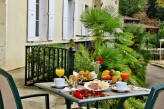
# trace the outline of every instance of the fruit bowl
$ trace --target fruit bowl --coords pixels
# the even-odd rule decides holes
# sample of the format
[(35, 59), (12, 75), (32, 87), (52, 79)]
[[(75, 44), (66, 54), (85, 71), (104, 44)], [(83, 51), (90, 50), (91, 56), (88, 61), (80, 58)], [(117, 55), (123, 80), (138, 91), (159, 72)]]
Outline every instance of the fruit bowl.
[(122, 80), (120, 76), (121, 72), (120, 71), (116, 71), (113, 69), (109, 70), (105, 70), (103, 71), (101, 76), (101, 80), (106, 81), (108, 81), (108, 83), (113, 84), (114, 84), (118, 81), (121, 81)]
[(94, 71), (90, 72), (87, 70), (86, 71), (82, 71), (78, 72), (73, 71), (73, 75), (78, 76), (78, 78), (83, 80), (83, 82), (86, 82), (91, 81), (97, 78), (97, 75)]

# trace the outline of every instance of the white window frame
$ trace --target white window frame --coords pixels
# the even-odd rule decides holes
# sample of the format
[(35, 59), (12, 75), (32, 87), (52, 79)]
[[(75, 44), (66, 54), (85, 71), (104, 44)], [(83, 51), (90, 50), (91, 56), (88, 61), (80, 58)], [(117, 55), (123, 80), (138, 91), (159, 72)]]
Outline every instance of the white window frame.
[[(73, 0), (70, 2), (74, 2), (74, 9), (71, 10), (74, 11), (73, 20), (73, 21), (72, 23), (70, 19), (69, 21), (69, 17), (68, 13), (71, 11), (68, 9), (73, 8), (71, 7), (69, 8), (69, 0), (64, 0), (63, 11), (64, 9), (63, 14), (63, 40), (68, 40), (77, 38), (76, 37), (77, 34), (78, 36), (78, 17), (79, 19), (78, 12), (78, 0)], [(70, 29), (73, 28), (72, 33), (68, 30)], [(73, 22), (73, 26), (72, 28), (72, 24)]]
[(42, 41), (53, 40), (54, 38), (54, 8), (55, 4), (54, 0), (39, 0), (39, 34), (40, 35), (36, 36), (36, 0), (28, 0), (28, 30), (27, 41)]

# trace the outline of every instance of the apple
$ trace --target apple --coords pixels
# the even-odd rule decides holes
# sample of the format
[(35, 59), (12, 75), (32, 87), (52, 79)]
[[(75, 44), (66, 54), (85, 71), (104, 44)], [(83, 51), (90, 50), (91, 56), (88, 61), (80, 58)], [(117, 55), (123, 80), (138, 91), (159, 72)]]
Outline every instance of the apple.
[(115, 77), (116, 75), (119, 79), (121, 72), (119, 71), (115, 71)]

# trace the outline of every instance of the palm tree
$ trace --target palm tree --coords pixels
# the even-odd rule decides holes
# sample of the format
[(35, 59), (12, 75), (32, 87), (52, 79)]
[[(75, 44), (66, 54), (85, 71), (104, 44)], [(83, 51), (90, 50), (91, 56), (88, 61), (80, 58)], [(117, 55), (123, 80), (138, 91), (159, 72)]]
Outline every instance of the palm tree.
[(120, 17), (114, 16), (113, 17), (111, 13), (109, 13), (112, 8), (110, 7), (106, 7), (101, 9), (99, 8), (94, 8), (88, 9), (83, 12), (81, 16), (81, 20), (85, 27), (88, 28), (91, 33), (92, 36), (100, 37), (104, 36), (104, 33), (107, 32), (111, 33), (111, 34), (115, 32), (116, 28), (122, 28), (122, 23)]

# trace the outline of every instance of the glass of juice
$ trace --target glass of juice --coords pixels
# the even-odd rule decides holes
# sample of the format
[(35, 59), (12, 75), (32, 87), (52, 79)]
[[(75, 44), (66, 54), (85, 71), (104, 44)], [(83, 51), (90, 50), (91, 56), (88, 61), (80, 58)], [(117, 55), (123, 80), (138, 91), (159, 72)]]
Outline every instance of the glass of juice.
[(77, 88), (78, 84), (78, 77), (74, 75), (72, 77), (72, 83), (74, 84), (72, 84), (74, 88)]
[(130, 77), (130, 73), (126, 73), (128, 72), (124, 73), (126, 72), (122, 73), (120, 74), (122, 75), (120, 75), (123, 81), (127, 81)]
[(56, 68), (56, 75), (60, 78), (64, 75), (65, 71), (64, 72), (64, 68)]

